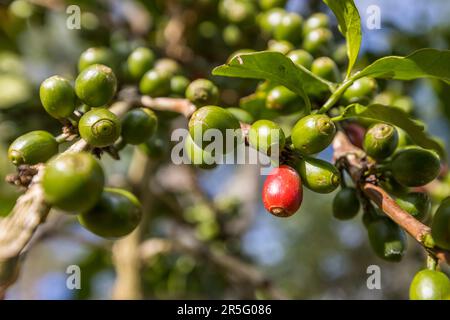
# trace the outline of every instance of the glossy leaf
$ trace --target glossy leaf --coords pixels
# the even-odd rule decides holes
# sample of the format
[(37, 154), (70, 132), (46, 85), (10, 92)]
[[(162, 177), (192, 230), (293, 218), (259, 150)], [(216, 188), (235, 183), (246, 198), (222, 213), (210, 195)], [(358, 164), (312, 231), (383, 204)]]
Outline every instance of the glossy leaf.
[(339, 24), (340, 30), (347, 40), (347, 54), (349, 61), (347, 72), (347, 76), (349, 75), (357, 59), (362, 41), (361, 22), (360, 16), (358, 10), (355, 5), (353, 0), (323, 0), (330, 8), (334, 12)]
[(218, 67), (213, 70), (213, 75), (221, 76), (260, 79), (265, 79), (277, 84), (282, 85), (301, 96), (309, 106), (310, 104), (308, 94), (319, 94), (331, 90), (333, 84), (316, 76), (303, 67), (295, 65), (292, 61), (281, 53), (268, 51), (242, 54), (235, 57), (227, 64)]
[(356, 79), (367, 76), (377, 78), (390, 78), (398, 80), (411, 80), (419, 78), (436, 78), (444, 81), (448, 83), (450, 82), (450, 50), (421, 49), (405, 57), (393, 56), (384, 57), (374, 62), (359, 73), (354, 75), (352, 79)]

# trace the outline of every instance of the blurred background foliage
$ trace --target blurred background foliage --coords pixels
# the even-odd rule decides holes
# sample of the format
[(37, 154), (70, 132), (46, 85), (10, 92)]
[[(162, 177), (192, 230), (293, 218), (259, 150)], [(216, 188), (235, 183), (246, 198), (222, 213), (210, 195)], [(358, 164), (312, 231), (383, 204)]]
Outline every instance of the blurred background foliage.
[[(237, 166), (225, 165), (208, 172), (170, 164), (170, 148), (164, 144), (169, 140), (170, 129), (187, 125), (184, 119), (176, 118), (160, 128), (158, 144), (161, 154), (152, 156), (146, 163), (152, 172), (145, 177), (149, 192), (139, 195), (150, 203), (147, 214), (149, 218), (143, 231), (146, 238), (167, 238), (179, 236), (168, 231), (174, 222), (190, 227), (210, 251), (235, 256), (262, 271), (287, 298), (318, 299), (406, 299), (410, 282), (414, 274), (424, 263), (423, 253), (412, 240), (409, 249), (401, 264), (384, 263), (373, 254), (368, 245), (366, 232), (359, 217), (349, 222), (340, 222), (331, 217), (331, 202), (333, 195), (319, 195), (306, 191), (304, 203), (299, 213), (288, 220), (276, 219), (265, 212), (259, 196), (263, 180), (256, 166)], [(113, 49), (120, 61), (124, 60), (132, 49), (140, 45), (148, 45), (161, 57), (169, 57), (179, 61), (190, 78), (209, 77), (212, 68), (225, 62), (232, 53), (239, 49), (264, 50), (268, 42), (259, 32), (253, 20), (235, 27), (218, 15), (217, 0), (106, 0), (100, 1), (28, 0), (0, 1), (0, 177), (15, 170), (7, 161), (6, 148), (13, 139), (24, 132), (43, 128), (55, 134), (59, 134), (60, 124), (46, 115), (39, 102), (38, 89), (40, 81), (56, 73), (74, 80), (79, 54), (91, 46), (106, 46)], [(74, 219), (53, 211), (44, 229), (30, 248), (20, 279), (9, 291), (7, 299), (111, 299), (118, 273), (111, 252), (112, 242), (99, 239), (78, 226)], [(423, 47), (448, 49), (450, 38), (450, 3), (446, 0), (410, 1), (362, 0), (356, 1), (363, 23), (363, 44), (359, 67), (381, 56), (393, 54), (404, 55)], [(234, 278), (232, 272), (220, 268), (205, 255), (176, 250), (150, 256), (139, 267), (142, 296), (146, 298), (268, 298), (266, 285), (250, 287), (247, 282)], [(381, 89), (389, 88), (414, 98), (414, 113), (427, 124), (429, 131), (449, 143), (450, 99), (448, 87), (433, 81), (422, 80), (401, 84), (394, 82), (380, 82)], [(236, 106), (239, 99), (255, 90), (256, 81), (214, 78), (214, 82), (222, 89), (221, 101), (223, 106)], [(139, 151), (127, 147), (120, 163), (104, 158), (110, 185), (125, 186), (130, 169), (140, 157)], [(331, 12), (318, 0), (291, 0), (286, 3), (286, 9), (298, 12), (305, 17), (316, 11)], [(0, 185), (0, 215), (7, 215), (19, 194), (18, 190), (2, 181)], [(79, 265), (82, 271), (82, 290), (66, 289), (66, 267), (73, 264)], [(371, 265), (381, 266), (382, 290), (368, 290), (366, 268)], [(81, 9), (81, 30), (71, 30), (66, 27), (68, 5), (78, 5)], [(381, 30), (369, 30), (365, 24), (370, 4), (381, 8)], [(330, 160), (331, 151), (327, 150), (320, 156)], [(440, 193), (447, 195), (448, 188)]]

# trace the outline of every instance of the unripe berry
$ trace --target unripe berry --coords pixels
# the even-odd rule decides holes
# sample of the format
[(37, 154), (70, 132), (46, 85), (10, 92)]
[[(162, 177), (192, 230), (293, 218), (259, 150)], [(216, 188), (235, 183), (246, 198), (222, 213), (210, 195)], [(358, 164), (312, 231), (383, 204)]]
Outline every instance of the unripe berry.
[(327, 57), (321, 57), (314, 60), (312, 65), (311, 68), (312, 73), (326, 80), (333, 82), (339, 82), (340, 78), (339, 70), (336, 64), (331, 58)]
[(72, 86), (68, 80), (62, 77), (58, 76), (52, 76), (42, 82), (39, 93), (42, 104), (47, 113), (53, 117), (59, 119), (65, 118), (71, 115), (75, 109), (76, 105), (76, 97), (75, 92)]
[(270, 40), (268, 43), (268, 49), (266, 50), (272, 51), (279, 52), (283, 54), (287, 54), (294, 49), (294, 48), (293, 44), (287, 41), (283, 40)]
[(243, 109), (239, 108), (227, 108), (226, 110), (232, 114), (237, 120), (243, 123), (249, 124), (254, 122), (254, 117), (247, 111)]
[(219, 99), (219, 91), (217, 87), (214, 83), (209, 80), (205, 79), (197, 79), (189, 84), (186, 90), (186, 98), (197, 106), (201, 107), (207, 105), (213, 105), (217, 103)]
[(277, 86), (268, 92), (266, 100), (266, 108), (280, 112), (282, 114), (290, 114), (296, 112), (300, 112), (303, 117), (306, 112), (306, 106), (302, 98), (295, 93), (283, 86)]
[(431, 228), (432, 229), (431, 233), (434, 241), (438, 247), (448, 250), (450, 250), (450, 198), (445, 198), (447, 199), (443, 200), (435, 214), (434, 214), (432, 223)]
[(279, 125), (269, 120), (259, 120), (253, 123), (249, 131), (249, 143), (253, 148), (266, 154), (271, 155), (273, 150), (277, 150), (279, 156), (284, 147), (285, 141), (285, 136), (283, 131)]
[(154, 69), (154, 70), (160, 73), (163, 73), (170, 77), (181, 74), (182, 70), (181, 66), (175, 60), (167, 58), (161, 58), (163, 59), (159, 59), (155, 62)]
[(209, 152), (202, 149), (202, 148), (195, 144), (190, 135), (187, 135), (185, 139), (184, 151), (191, 162), (193, 164), (203, 169), (214, 169), (217, 165), (214, 155)]
[(277, 40), (285, 40), (295, 44), (299, 43), (302, 37), (301, 33), (303, 21), (302, 17), (296, 13), (289, 12), (283, 15), (281, 19), (280, 24), (275, 28), (274, 33), (274, 38)]
[(306, 187), (312, 191), (323, 194), (330, 193), (334, 191), (338, 187), (340, 183), (340, 174), (338, 170), (335, 166), (328, 162), (320, 159), (310, 158), (305, 158), (299, 160), (296, 168), (299, 173), (303, 183), (305, 187)]
[(450, 281), (446, 275), (440, 271), (432, 270), (425, 269), (418, 272), (414, 277), (411, 283), (409, 291), (409, 296), (410, 300), (450, 300)]
[(91, 145), (95, 147), (105, 147), (113, 144), (119, 137), (121, 133), (121, 124), (119, 118), (113, 113), (106, 109), (100, 108), (98, 109), (93, 109), (82, 116), (79, 122), (79, 131), (81, 138), (82, 138)]
[(391, 262), (399, 262), (402, 258), (405, 252), (407, 245), (406, 233), (395, 223), (387, 217), (383, 217), (374, 220), (368, 224), (368, 234), (371, 247), (378, 257)]
[(286, 0), (259, 0), (259, 4), (260, 8), (264, 11), (266, 11), (273, 8), (280, 7), (284, 7), (285, 3), (286, 5)]
[(97, 64), (105, 65), (105, 66), (109, 67), (114, 70), (116, 67), (116, 59), (113, 52), (109, 49), (105, 47), (98, 47), (94, 48), (90, 48), (83, 52), (80, 56), (78, 63), (78, 71), (81, 72), (90, 66)]
[(397, 147), (398, 143), (398, 135), (397, 131), (395, 127), (391, 125), (383, 123), (378, 123), (371, 126), (365, 134), (363, 143), (363, 147), (367, 154), (374, 159), (379, 161), (385, 159), (393, 154)]
[(422, 186), (432, 181), (439, 175), (440, 169), (440, 160), (438, 154), (433, 151), (414, 146), (410, 146), (400, 150), (395, 153), (390, 164), (390, 169), (394, 178), (401, 184), (405, 186), (412, 187)]
[(304, 24), (303, 31), (305, 35), (309, 33), (313, 30), (321, 28), (328, 28), (330, 24), (329, 19), (329, 18), (326, 14), (322, 13), (314, 13), (306, 20)]
[(254, 18), (256, 11), (256, 7), (252, 1), (242, 0), (221, 0), (219, 3), (219, 11), (220, 15), (228, 21), (232, 23), (247, 23), (251, 22)]
[(238, 45), (242, 42), (243, 38), (243, 35), (241, 29), (236, 25), (230, 24), (232, 25), (228, 25), (223, 29), (222, 36), (222, 37), (224, 41), (227, 46), (234, 47)]
[(94, 157), (87, 153), (67, 153), (56, 156), (50, 160), (46, 166), (42, 180), (43, 189), (46, 202), (62, 210), (70, 212), (81, 212), (90, 209), (99, 199), (104, 186), (105, 180), (104, 174), (102, 168)]
[(360, 103), (367, 104), (373, 97), (377, 87), (376, 81), (372, 78), (366, 77), (357, 80), (344, 92), (343, 97), (344, 101), (348, 104), (353, 103)]
[(340, 220), (347, 220), (352, 218), (356, 216), (359, 211), (360, 207), (360, 203), (357, 195), (356, 188), (346, 187), (340, 190), (336, 195), (333, 201), (333, 213), (334, 217)]
[(86, 68), (77, 76), (75, 83), (75, 90), (77, 95), (81, 101), (91, 107), (99, 107), (107, 105), (115, 95), (117, 87), (117, 80), (111, 68), (104, 65), (95, 64)]
[(304, 117), (298, 121), (292, 130), (291, 136), (294, 147), (302, 153), (309, 155), (317, 153), (323, 150), (331, 144), (336, 133), (336, 127), (332, 120), (327, 115), (319, 114), (315, 114)]
[(305, 37), (303, 41), (303, 49), (306, 50), (312, 54), (327, 54), (330, 49), (333, 36), (330, 30), (325, 28), (318, 28), (306, 33)]
[(158, 120), (154, 112), (148, 109), (142, 108), (134, 109), (126, 113), (122, 120), (122, 137), (124, 141), (130, 144), (135, 145), (143, 143), (151, 137), (155, 132), (158, 124)]
[(142, 216), (142, 208), (138, 199), (132, 194), (126, 190), (118, 189), (106, 188), (101, 195), (100, 199), (94, 207), (78, 216), (79, 223), (93, 233), (101, 237), (112, 239), (123, 237), (131, 233), (140, 223)]
[(13, 141), (8, 150), (8, 157), (13, 164), (17, 166), (24, 164), (32, 165), (45, 162), (56, 154), (58, 153), (58, 144), (54, 136), (46, 131), (43, 131), (34, 131), (24, 134)]
[(205, 134), (208, 134), (207, 130), (211, 129), (215, 129), (219, 131), (223, 138), (222, 142), (224, 152), (233, 151), (226, 148), (226, 142), (227, 128), (234, 131), (240, 129), (240, 123), (232, 114), (225, 109), (215, 106), (205, 106), (194, 112), (189, 122), (189, 132), (195, 143), (204, 148), (211, 143), (211, 142), (204, 138)]
[(288, 53), (287, 57), (291, 59), (294, 63), (294, 64), (302, 66), (307, 69), (310, 70), (312, 66), (312, 64), (314, 60), (313, 56), (308, 52), (304, 50), (300, 49), (296, 50), (294, 50)]
[(169, 138), (165, 136), (165, 135), (158, 131), (152, 137), (145, 142), (143, 144), (139, 145), (139, 149), (143, 152), (149, 157), (155, 159), (159, 159), (170, 153)]
[(258, 23), (261, 28), (266, 34), (271, 35), (280, 24), (281, 24), (282, 18), (286, 13), (285, 9), (279, 8), (273, 8), (263, 13), (259, 16)]
[(399, 196), (395, 200), (398, 205), (404, 210), (420, 221), (425, 221), (428, 217), (431, 211), (431, 200), (429, 196), (425, 193), (419, 192), (412, 192), (405, 195)]
[(169, 95), (170, 91), (170, 78), (169, 74), (162, 72), (158, 71), (154, 69), (145, 73), (141, 79), (139, 86), (140, 91), (142, 94), (149, 95), (152, 97), (156, 97), (165, 96)]
[(185, 97), (185, 94), (186, 90), (190, 83), (189, 79), (183, 76), (172, 76), (170, 80), (170, 90), (172, 95), (176, 97)]
[(127, 69), (129, 74), (133, 80), (140, 80), (144, 74), (152, 68), (153, 68), (155, 61), (155, 55), (152, 50), (144, 47), (139, 47), (134, 50), (129, 56), (127, 60)]
[(303, 197), (302, 182), (297, 172), (293, 168), (283, 165), (278, 168), (275, 168), (267, 177), (263, 187), (262, 198), (266, 210), (277, 217), (287, 217), (291, 216), (299, 210)]

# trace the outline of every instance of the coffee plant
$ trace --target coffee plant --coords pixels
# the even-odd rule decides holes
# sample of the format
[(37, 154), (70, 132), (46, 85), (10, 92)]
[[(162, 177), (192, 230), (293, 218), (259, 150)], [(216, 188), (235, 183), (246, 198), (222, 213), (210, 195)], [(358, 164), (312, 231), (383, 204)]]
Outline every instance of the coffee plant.
[[(360, 15), (353, 0), (323, 0), (335, 17), (316, 11), (307, 16), (286, 10), (284, 0), (142, 1), (142, 9), (155, 19), (150, 33), (140, 31), (138, 23), (129, 22), (128, 31), (133, 37), (113, 32), (108, 45), (96, 39), (96, 33), (105, 31), (101, 21), (83, 27), (80, 34), (95, 45), (82, 52), (75, 66), (76, 75), (57, 74), (42, 80), (38, 92), (39, 106), (53, 122), (50, 129), (41, 122), (42, 128), (15, 136), (9, 147), (8, 159), (18, 169), (6, 179), (23, 191), (9, 214), (0, 220), (0, 297), (17, 280), (25, 250), (42, 228), (51, 209), (76, 216), (81, 226), (98, 236), (117, 241), (114, 248), (135, 235), (152, 237), (144, 231), (148, 220), (149, 202), (157, 200), (158, 194), (149, 194), (146, 180), (153, 169), (148, 163), (141, 167), (129, 186), (117, 187), (103, 166), (105, 157), (121, 162), (132, 146), (142, 156), (156, 163), (168, 162), (175, 154), (170, 143), (170, 131), (183, 126), (188, 134), (183, 137), (181, 155), (200, 170), (214, 169), (242, 145), (256, 151), (265, 159), (270, 158), (271, 170), (265, 179), (260, 200), (267, 212), (288, 224), (293, 215), (302, 215), (302, 205), (309, 200), (304, 189), (320, 194), (336, 193), (328, 214), (339, 220), (352, 220), (362, 211), (362, 223), (367, 232), (367, 240), (376, 256), (389, 262), (400, 262), (407, 251), (407, 234), (423, 247), (426, 267), (411, 276), (409, 298), (416, 300), (450, 299), (450, 280), (438, 267), (448, 261), (450, 241), (450, 192), (437, 192), (433, 186), (448, 185), (446, 149), (439, 139), (429, 134), (414, 110), (412, 99), (404, 91), (391, 89), (390, 84), (428, 77), (445, 93), (450, 79), (450, 51), (424, 48), (403, 56), (387, 56), (377, 59), (361, 59), (362, 26)], [(217, 242), (234, 234), (224, 230), (225, 221), (241, 211), (228, 204), (224, 208), (201, 195), (199, 201), (221, 215), (216, 221), (196, 216), (186, 223), (210, 230), (206, 240)], [(16, 0), (9, 5), (9, 18), (21, 28), (25, 18), (42, 19), (43, 8), (23, 0)], [(281, 298), (254, 279), (245, 279), (257, 290), (267, 290), (264, 297)], [(333, 161), (324, 160), (319, 154), (332, 147)], [(209, 253), (222, 268), (228, 266), (213, 254)], [(171, 195), (166, 206), (179, 206)], [(124, 246), (116, 256), (131, 254)], [(178, 243), (173, 245), (191, 251), (188, 244)], [(182, 234), (186, 227), (177, 225), (175, 232)], [(172, 35), (160, 44), (166, 33)], [(201, 249), (205, 243), (192, 245)], [(59, 133), (53, 134), (57, 122)]]

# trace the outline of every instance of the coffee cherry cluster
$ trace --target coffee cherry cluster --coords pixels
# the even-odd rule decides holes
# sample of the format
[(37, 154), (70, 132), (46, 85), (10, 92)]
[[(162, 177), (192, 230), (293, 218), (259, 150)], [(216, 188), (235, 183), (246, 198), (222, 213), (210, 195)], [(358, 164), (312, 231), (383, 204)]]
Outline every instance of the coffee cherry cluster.
[[(220, 90), (208, 79), (198, 79), (191, 82), (184, 76), (178, 63), (173, 60), (165, 58), (157, 60), (152, 50), (144, 47), (138, 47), (132, 51), (122, 65), (110, 49), (102, 47), (88, 49), (81, 54), (78, 64), (79, 73), (74, 82), (60, 76), (53, 76), (43, 81), (40, 87), (40, 95), (42, 106), (48, 114), (62, 123), (68, 132), (57, 137), (45, 131), (32, 131), (17, 138), (10, 146), (8, 156), (12, 163), (18, 166), (29, 166), (41, 163), (46, 163), (42, 180), (42, 185), (46, 202), (50, 205), (65, 212), (78, 215), (79, 221), (85, 228), (98, 235), (107, 238), (117, 238), (127, 235), (137, 227), (142, 215), (140, 202), (133, 195), (125, 190), (107, 188), (105, 184), (106, 178), (100, 163), (94, 156), (108, 151), (113, 156), (127, 145), (138, 145), (148, 156), (157, 157), (167, 150), (167, 143), (158, 132), (158, 116), (154, 111), (136, 104), (120, 118), (110, 108), (116, 96), (119, 86), (126, 84), (138, 84), (141, 94), (154, 98), (162, 96), (181, 98), (185, 97), (200, 108), (191, 119), (192, 134), (206, 123), (225, 132), (227, 128), (237, 129), (241, 127), (239, 121), (250, 122), (251, 116), (243, 110), (237, 109), (233, 112), (214, 106), (207, 106), (218, 102)], [(216, 166), (214, 157), (197, 145), (190, 138), (185, 141), (185, 151), (192, 160), (200, 154), (199, 167), (210, 168)], [(93, 151), (93, 154), (86, 152), (66, 152), (59, 154), (59, 145), (64, 144), (68, 135), (82, 138)]]

